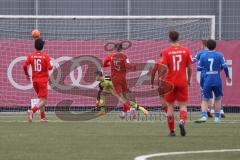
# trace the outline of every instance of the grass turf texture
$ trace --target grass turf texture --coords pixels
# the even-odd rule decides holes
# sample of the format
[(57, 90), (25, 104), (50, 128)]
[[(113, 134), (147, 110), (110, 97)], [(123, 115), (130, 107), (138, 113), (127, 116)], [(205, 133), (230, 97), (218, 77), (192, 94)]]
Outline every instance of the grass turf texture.
[[(13, 116), (0, 116), (0, 128), (1, 132), (0, 137), (1, 141), (0, 146), (0, 155), (1, 159), (21, 160), (67, 160), (133, 160), (135, 156), (163, 152), (187, 151), (194, 150), (208, 150), (240, 148), (240, 123), (221, 123), (217, 124), (213, 123), (200, 124), (190, 123), (187, 124), (187, 137), (181, 137), (177, 125), (177, 137), (167, 137), (168, 132), (166, 123), (157, 121), (149, 122), (134, 122), (118, 121), (112, 122), (103, 118), (87, 122), (61, 122), (53, 116), (48, 116), (51, 122), (45, 123), (34, 122), (30, 124), (22, 121), (26, 119), (24, 115), (17, 115)], [(211, 153), (162, 157), (151, 158), (150, 160), (164, 159), (179, 160), (221, 160), (226, 159), (235, 160), (239, 160), (240, 152), (231, 152), (227, 153)]]

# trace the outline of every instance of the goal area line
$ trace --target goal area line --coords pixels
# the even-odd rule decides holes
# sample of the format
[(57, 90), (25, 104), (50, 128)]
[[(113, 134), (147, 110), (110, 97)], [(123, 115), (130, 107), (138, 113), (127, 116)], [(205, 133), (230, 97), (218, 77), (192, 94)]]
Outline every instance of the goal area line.
[(136, 160), (146, 160), (150, 158), (156, 157), (160, 157), (175, 156), (179, 155), (194, 154), (209, 153), (216, 153), (231, 152), (240, 152), (240, 149), (221, 149), (217, 150), (206, 150), (192, 151), (188, 151), (176, 152), (172, 152), (158, 153), (146, 155), (139, 156), (133, 159)]

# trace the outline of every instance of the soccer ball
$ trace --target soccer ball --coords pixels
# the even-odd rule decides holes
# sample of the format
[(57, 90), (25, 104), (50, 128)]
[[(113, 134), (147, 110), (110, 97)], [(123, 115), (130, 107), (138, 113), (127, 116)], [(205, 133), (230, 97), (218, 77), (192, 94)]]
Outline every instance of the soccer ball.
[(41, 34), (39, 30), (35, 29), (32, 31), (32, 36), (34, 39), (39, 38)]

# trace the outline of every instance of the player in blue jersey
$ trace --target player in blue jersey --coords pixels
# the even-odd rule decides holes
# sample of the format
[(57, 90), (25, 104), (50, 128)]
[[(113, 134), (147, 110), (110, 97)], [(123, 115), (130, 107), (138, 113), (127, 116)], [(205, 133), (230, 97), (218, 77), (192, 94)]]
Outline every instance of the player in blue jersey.
[[(207, 41), (208, 40), (204, 39), (202, 41), (202, 47), (203, 49), (198, 51), (194, 57), (192, 59), (193, 63), (199, 62), (200, 59), (202, 55), (203, 54), (208, 51), (207, 45)], [(205, 71), (203, 70), (201, 71), (200, 71), (196, 74), (199, 74), (200, 80), (200, 86), (201, 92), (201, 96), (203, 96), (203, 92), (202, 94), (204, 79)], [(209, 108), (208, 107), (207, 113), (208, 117), (212, 118), (213, 117), (211, 113)], [(198, 122), (197, 120), (196, 122)], [(199, 66), (199, 63), (198, 64)]]
[[(207, 41), (207, 45), (208, 51), (207, 51), (201, 56), (200, 61), (198, 68), (199, 72), (200, 71), (204, 70), (205, 71), (203, 87), (203, 93), (202, 108), (202, 112), (207, 112), (209, 101), (212, 97), (213, 99), (213, 93), (215, 97), (214, 103), (216, 105), (214, 106), (215, 112), (215, 122), (219, 122), (220, 118), (221, 99), (223, 95), (222, 88), (222, 82), (220, 74), (221, 70), (223, 69), (226, 75), (227, 79), (228, 82), (231, 83), (231, 79), (229, 75), (228, 67), (225, 61), (223, 54), (217, 51), (215, 51), (216, 45), (216, 41), (210, 39), (210, 40)], [(205, 114), (201, 119), (206, 121), (207, 118)]]

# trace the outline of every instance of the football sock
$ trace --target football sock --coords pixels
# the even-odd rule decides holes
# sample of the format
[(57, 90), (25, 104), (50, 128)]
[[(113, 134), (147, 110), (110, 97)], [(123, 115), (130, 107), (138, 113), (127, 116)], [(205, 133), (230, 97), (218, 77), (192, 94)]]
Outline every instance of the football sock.
[(180, 112), (180, 120), (184, 121), (182, 122), (185, 123), (186, 122), (187, 116), (187, 112), (182, 110)]
[(214, 106), (211, 106), (210, 112), (213, 113), (214, 113)]
[(130, 108), (130, 112), (133, 112), (137, 110), (134, 108)]
[(206, 111), (202, 111), (201, 116), (202, 117), (207, 117), (207, 112)]
[(174, 117), (172, 116), (167, 116), (168, 126), (170, 131), (174, 131)]
[(130, 101), (130, 105), (137, 110), (139, 110), (146, 114), (148, 114), (148, 111), (143, 107), (132, 101)]
[(221, 104), (221, 110), (223, 110), (223, 106)]
[(215, 113), (215, 117), (220, 118), (220, 112), (215, 112), (214, 115)]
[(46, 118), (45, 111), (41, 111), (40, 113), (40, 117), (41, 119), (45, 119)]
[(137, 109), (138, 105), (134, 102), (133, 101), (129, 101), (129, 102), (131, 106), (132, 107)]
[(166, 104), (164, 107), (163, 105), (163, 110), (164, 110), (166, 114), (168, 110), (168, 108)]
[(221, 104), (221, 109), (220, 113), (223, 114), (224, 114), (223, 106)]
[(127, 103), (124, 103), (123, 106), (123, 111), (126, 112), (129, 110), (130, 110), (131, 106)]
[(135, 108), (137, 110), (141, 110), (141, 112), (143, 107), (140, 106), (136, 103), (132, 101), (130, 101), (130, 103), (131, 107)]
[(38, 107), (36, 106), (35, 106), (31, 109), (33, 113), (37, 112), (38, 111)]

